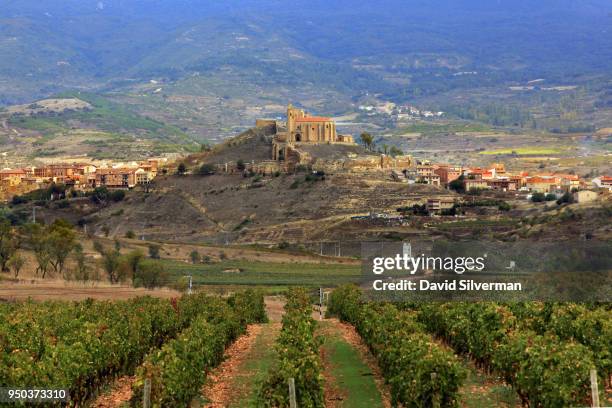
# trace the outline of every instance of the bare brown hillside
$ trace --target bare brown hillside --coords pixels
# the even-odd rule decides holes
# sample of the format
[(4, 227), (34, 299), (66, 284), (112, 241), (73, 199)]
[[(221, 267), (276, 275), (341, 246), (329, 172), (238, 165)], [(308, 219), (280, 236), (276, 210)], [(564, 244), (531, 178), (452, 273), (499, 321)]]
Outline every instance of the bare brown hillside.
[(229, 175), (170, 177), (158, 180), (155, 190), (151, 193), (133, 192), (124, 201), (88, 214), (85, 218), (98, 233), (106, 226), (112, 235), (123, 236), (128, 231), (134, 231), (138, 237), (143, 235), (148, 239), (195, 241), (206, 240), (221, 242), (228, 240), (240, 242), (283, 241), (293, 242), (326, 238), (338, 235), (343, 228), (337, 228), (351, 221), (351, 216), (375, 212), (394, 211), (399, 207), (423, 201), (423, 197), (449, 193), (445, 190), (425, 185), (407, 185), (384, 180), (384, 174), (369, 178), (353, 175), (329, 175), (319, 181), (306, 181), (304, 173), (264, 178)]
[(215, 164), (221, 164), (232, 161), (242, 160), (246, 162), (255, 161), (270, 160), (272, 145), (271, 143), (275, 128), (271, 127), (252, 128), (220, 144), (213, 147), (211, 151), (191, 155), (185, 160), (186, 164), (193, 166), (206, 163)]

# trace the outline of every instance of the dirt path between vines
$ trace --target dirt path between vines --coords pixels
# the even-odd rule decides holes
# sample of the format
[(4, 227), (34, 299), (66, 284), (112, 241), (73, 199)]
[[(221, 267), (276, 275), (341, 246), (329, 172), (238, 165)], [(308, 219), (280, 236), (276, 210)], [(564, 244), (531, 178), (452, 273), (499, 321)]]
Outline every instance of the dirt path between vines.
[(90, 408), (118, 408), (127, 403), (132, 398), (132, 391), (131, 386), (136, 377), (130, 376), (122, 376), (113, 382), (109, 391), (98, 396), (96, 400), (89, 405)]
[(247, 333), (240, 338), (227, 349), (224, 362), (208, 375), (208, 380), (202, 391), (201, 401), (194, 401), (191, 407), (220, 408), (250, 406), (255, 398), (259, 381), (266, 376), (269, 363), (273, 360), (274, 354), (273, 347), (281, 328), (281, 321), (284, 310), (284, 300), (279, 297), (265, 297), (266, 310), (270, 323), (253, 325), (249, 326)]
[[(280, 330), (280, 323), (284, 310), (284, 300), (279, 297), (266, 297), (266, 309), (270, 323), (250, 325), (245, 334), (236, 340), (226, 351), (224, 362), (209, 375), (209, 380), (202, 393), (210, 403), (201, 405), (194, 402), (194, 406), (202, 406), (212, 408), (226, 407), (239, 396), (235, 387), (235, 380), (245, 375), (254, 375), (252, 372), (242, 373), (241, 370), (249, 359), (255, 358), (258, 353), (265, 350), (254, 350), (255, 346), (266, 349), (271, 348)], [(115, 380), (106, 391), (102, 392), (95, 400), (88, 405), (91, 408), (119, 408), (128, 403), (132, 396), (132, 384), (135, 379), (135, 376), (122, 376)]]
[[(264, 325), (260, 324), (255, 324), (248, 327), (246, 333), (229, 346), (225, 353), (225, 360), (208, 375), (206, 384), (203, 389), (202, 394), (207, 402), (200, 406), (208, 408), (226, 408), (235, 397), (237, 393), (234, 384), (238, 377), (246, 375), (241, 368), (249, 355), (257, 338), (261, 333)], [(196, 404), (192, 404), (192, 407), (199, 406)]]
[[(333, 318), (321, 320), (321, 328), (318, 334), (324, 337), (339, 337), (351, 347), (355, 350), (358, 356), (371, 372), (372, 377), (384, 408), (391, 408), (390, 392), (388, 387), (385, 382), (380, 369), (375, 358), (371, 353), (353, 326), (339, 321), (338, 319)], [(346, 391), (341, 389), (342, 384), (339, 384), (337, 379), (334, 374), (336, 368), (332, 362), (324, 345), (321, 354), (324, 371), (325, 387), (324, 391), (326, 408), (333, 408), (345, 406), (344, 402), (349, 396), (345, 395)]]

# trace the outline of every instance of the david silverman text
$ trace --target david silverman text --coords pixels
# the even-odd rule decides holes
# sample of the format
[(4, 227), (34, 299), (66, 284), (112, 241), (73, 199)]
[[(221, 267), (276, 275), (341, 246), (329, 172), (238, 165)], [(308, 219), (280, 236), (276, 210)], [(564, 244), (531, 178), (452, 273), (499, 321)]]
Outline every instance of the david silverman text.
[(390, 291), (480, 291), (522, 291), (522, 284), (518, 282), (509, 282), (505, 283), (499, 282), (477, 282), (473, 280), (467, 280), (436, 282), (431, 282), (427, 280), (419, 280), (418, 282), (404, 279), (399, 281), (385, 282), (382, 280), (375, 280), (373, 283), (374, 290), (381, 291), (389, 290)]

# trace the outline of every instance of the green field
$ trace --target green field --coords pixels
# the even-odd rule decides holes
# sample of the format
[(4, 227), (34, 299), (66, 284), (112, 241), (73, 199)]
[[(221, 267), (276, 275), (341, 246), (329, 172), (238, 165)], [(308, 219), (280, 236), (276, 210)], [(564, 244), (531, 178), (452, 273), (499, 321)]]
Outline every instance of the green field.
[(561, 148), (555, 147), (537, 147), (527, 147), (507, 148), (495, 150), (482, 151), (478, 154), (485, 155), (547, 155), (563, 154), (565, 150)]
[(170, 275), (169, 280), (175, 281), (186, 275), (192, 275), (194, 284), (201, 285), (234, 285), (279, 286), (307, 286), (311, 287), (326, 286), (334, 286), (346, 283), (355, 282), (359, 280), (361, 273), (359, 265), (303, 263), (275, 263), (228, 260), (210, 264), (190, 264), (174, 261), (163, 261)]
[(442, 123), (425, 122), (421, 123), (417, 123), (407, 126), (403, 126), (393, 131), (393, 135), (400, 136), (411, 133), (430, 134), (445, 134), (449, 133), (472, 132), (476, 133), (485, 132), (493, 132), (492, 128), (487, 125), (478, 123), (466, 123), (462, 122), (452, 123)]

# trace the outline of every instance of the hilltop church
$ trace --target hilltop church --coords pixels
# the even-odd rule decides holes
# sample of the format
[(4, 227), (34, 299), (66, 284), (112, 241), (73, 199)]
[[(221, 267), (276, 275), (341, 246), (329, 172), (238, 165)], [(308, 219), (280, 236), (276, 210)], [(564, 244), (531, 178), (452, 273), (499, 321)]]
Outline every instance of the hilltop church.
[(325, 117), (310, 116), (302, 109), (296, 108), (289, 104), (287, 110), (286, 130), (281, 131), (277, 131), (273, 141), (273, 147), (272, 158), (279, 161), (286, 160), (289, 156), (294, 147), (304, 144), (354, 144), (354, 138), (350, 135), (341, 135), (337, 133), (335, 123), (331, 118)]

